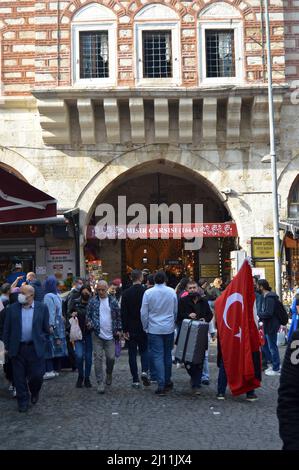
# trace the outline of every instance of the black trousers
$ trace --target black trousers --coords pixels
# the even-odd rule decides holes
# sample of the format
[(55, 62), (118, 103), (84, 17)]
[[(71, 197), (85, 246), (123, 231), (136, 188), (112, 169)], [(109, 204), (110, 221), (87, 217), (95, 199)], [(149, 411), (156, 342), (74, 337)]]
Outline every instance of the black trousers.
[(5, 358), (5, 365), (4, 363), (3, 368), (5, 375), (6, 379), (14, 386), (13, 375), (12, 364), (12, 360), (7, 355)]
[(18, 355), (12, 358), (13, 375), (15, 388), (16, 388), (17, 398), (19, 406), (25, 406), (29, 404), (29, 399), (30, 397), (29, 392), (33, 395), (38, 394), (41, 388), (45, 371), (45, 362), (44, 358), (39, 358), (36, 354), (35, 349), (33, 344), (26, 345), (21, 343)]

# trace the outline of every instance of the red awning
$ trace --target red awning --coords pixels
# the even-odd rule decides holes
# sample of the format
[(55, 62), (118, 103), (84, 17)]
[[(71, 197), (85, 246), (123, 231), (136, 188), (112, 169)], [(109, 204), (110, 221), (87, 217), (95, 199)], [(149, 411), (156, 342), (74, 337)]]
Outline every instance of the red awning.
[(30, 221), (52, 217), (56, 217), (57, 213), (57, 202), (54, 198), (23, 181), (13, 174), (1, 168), (0, 169), (0, 225), (9, 223)]

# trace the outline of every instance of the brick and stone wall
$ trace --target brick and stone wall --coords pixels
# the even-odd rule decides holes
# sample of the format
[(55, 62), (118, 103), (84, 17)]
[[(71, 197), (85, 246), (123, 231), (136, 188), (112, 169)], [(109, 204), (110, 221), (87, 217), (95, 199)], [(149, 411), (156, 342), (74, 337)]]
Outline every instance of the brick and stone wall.
[[(117, 86), (135, 86), (134, 75), (135, 61), (133, 37), (134, 16), (147, 4), (158, 3), (153, 0), (138, 0), (130, 2), (117, 0), (98, 0), (94, 2), (81, 0), (67, 1), (36, 1), (26, 0), (4, 1), (0, 0), (1, 65), (2, 93), (8, 95), (16, 95), (29, 94), (32, 87), (50, 88), (71, 85), (71, 24), (73, 15), (83, 6), (92, 3), (100, 3), (111, 9), (115, 14), (117, 25), (117, 61), (118, 67)], [(206, 0), (187, 1), (165, 0), (163, 3), (174, 9), (178, 16), (181, 28), (181, 65), (182, 87), (193, 87), (199, 85), (198, 68), (199, 45), (198, 34), (198, 18), (202, 10), (213, 3)], [(265, 64), (263, 60), (262, 32), (260, 0), (227, 0), (227, 2), (237, 8), (241, 15), (244, 27), (244, 48), (245, 80), (250, 83), (263, 82), (265, 75)], [(273, 60), (273, 80), (280, 83), (284, 82), (284, 20), (282, 0), (270, 0), (271, 37)], [(299, 61), (296, 50), (299, 34), (299, 9), (297, 0), (288, 0), (286, 8), (287, 42), (286, 40), (288, 76), (292, 78), (296, 77)]]

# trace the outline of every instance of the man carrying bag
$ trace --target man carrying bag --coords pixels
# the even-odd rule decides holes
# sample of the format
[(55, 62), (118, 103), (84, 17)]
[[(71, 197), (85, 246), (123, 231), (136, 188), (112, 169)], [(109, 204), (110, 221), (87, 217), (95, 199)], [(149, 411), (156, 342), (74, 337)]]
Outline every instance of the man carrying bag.
[(206, 350), (208, 346), (208, 325), (213, 317), (208, 301), (200, 294), (197, 282), (192, 281), (187, 284), (188, 295), (179, 300), (178, 313), (179, 334), (178, 343), (176, 354), (177, 358), (185, 363), (186, 369), (191, 378), (191, 384), (192, 390), (195, 395), (200, 395), (200, 391), (204, 358)]

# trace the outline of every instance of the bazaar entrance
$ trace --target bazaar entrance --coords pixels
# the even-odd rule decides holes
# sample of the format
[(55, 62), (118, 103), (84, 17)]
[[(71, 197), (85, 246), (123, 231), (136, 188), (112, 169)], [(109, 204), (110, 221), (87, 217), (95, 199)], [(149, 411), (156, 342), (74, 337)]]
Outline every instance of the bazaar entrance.
[[(127, 207), (136, 203), (141, 204), (149, 209), (150, 204), (178, 204), (203, 205), (203, 220), (209, 229), (214, 231), (204, 238), (203, 245), (200, 250), (185, 250), (185, 239), (129, 239), (110, 239), (100, 240), (95, 237), (93, 229), (99, 220), (94, 212), (90, 221), (90, 228), (87, 232), (87, 242), (85, 249), (86, 268), (90, 275), (97, 277), (103, 277), (110, 281), (119, 276), (125, 281), (132, 269), (146, 269), (150, 274), (162, 268), (167, 272), (170, 285), (175, 285), (181, 277), (187, 275), (196, 279), (203, 278), (210, 280), (218, 276), (228, 279), (230, 275), (229, 252), (238, 248), (238, 240), (235, 227), (229, 212), (223, 202), (209, 183), (202, 178), (197, 179), (191, 170), (179, 168), (159, 168), (159, 171), (148, 171), (144, 174), (127, 176), (124, 182), (119, 177), (119, 184), (113, 183), (98, 200), (96, 204), (110, 204), (115, 208), (116, 220), (118, 215), (118, 196), (126, 196)], [(234, 226), (233, 236), (216, 231), (226, 223), (228, 228)], [(128, 216), (127, 223), (131, 220)]]

